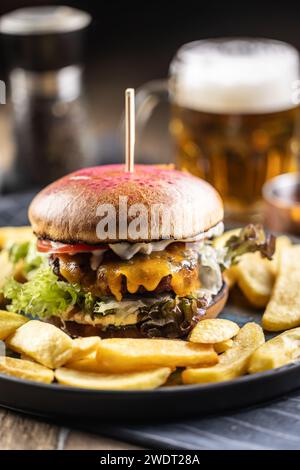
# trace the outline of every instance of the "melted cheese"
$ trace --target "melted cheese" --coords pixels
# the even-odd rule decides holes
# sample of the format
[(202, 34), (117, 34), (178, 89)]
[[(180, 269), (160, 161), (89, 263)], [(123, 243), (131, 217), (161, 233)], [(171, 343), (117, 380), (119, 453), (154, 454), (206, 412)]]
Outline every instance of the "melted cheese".
[(100, 297), (109, 294), (108, 289), (118, 302), (122, 299), (122, 287), (123, 279), (125, 279), (127, 291), (131, 294), (137, 293), (138, 289), (141, 287), (150, 292), (155, 290), (164, 278), (171, 276), (169, 284), (174, 292), (180, 296), (187, 296), (201, 287), (199, 276), (199, 256), (196, 242), (189, 247), (183, 243), (173, 243), (163, 251), (159, 252), (153, 252), (149, 255), (137, 255), (130, 260), (124, 261), (114, 256), (104, 259), (97, 272), (87, 269), (82, 257), (87, 255), (78, 255), (74, 256), (64, 255), (60, 255), (60, 272), (65, 279), (71, 283), (77, 283), (96, 295)]
[(146, 256), (137, 255), (134, 259), (126, 261), (119, 260), (101, 264), (99, 268), (100, 277), (106, 280), (111, 292), (119, 302), (122, 298), (122, 281), (123, 275), (126, 279), (126, 285), (127, 289), (130, 294), (135, 294), (141, 285), (147, 291), (154, 291), (158, 286), (164, 277), (171, 276), (170, 284), (173, 291), (180, 296), (187, 296), (200, 287), (198, 268), (198, 256), (194, 249), (190, 248), (186, 248), (185, 244), (172, 244), (164, 252), (154, 252)]

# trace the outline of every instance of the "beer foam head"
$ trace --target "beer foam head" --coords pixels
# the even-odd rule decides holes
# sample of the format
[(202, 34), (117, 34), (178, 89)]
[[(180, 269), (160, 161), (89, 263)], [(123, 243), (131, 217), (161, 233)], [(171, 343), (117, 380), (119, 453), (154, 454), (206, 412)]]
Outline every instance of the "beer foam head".
[(205, 112), (220, 113), (255, 113), (274, 112), (295, 107), (299, 102), (299, 55), (295, 48), (283, 42), (265, 39), (245, 39), (215, 39), (198, 41), (184, 45), (178, 52), (170, 67), (171, 79), (171, 93), (173, 102), (184, 107)]

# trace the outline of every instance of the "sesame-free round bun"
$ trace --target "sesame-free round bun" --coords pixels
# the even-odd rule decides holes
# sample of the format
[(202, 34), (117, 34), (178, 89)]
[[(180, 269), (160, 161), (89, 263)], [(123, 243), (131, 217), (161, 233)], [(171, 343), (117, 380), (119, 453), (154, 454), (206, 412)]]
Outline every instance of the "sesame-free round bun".
[[(68, 243), (83, 242), (93, 244), (104, 242), (108, 243), (122, 241), (138, 242), (166, 238), (177, 238), (183, 239), (193, 237), (213, 227), (223, 220), (223, 205), (220, 197), (214, 188), (206, 182), (187, 173), (181, 172), (165, 166), (143, 165), (135, 165), (134, 172), (130, 173), (125, 171), (124, 165), (107, 165), (83, 169), (72, 173), (60, 179), (43, 189), (33, 200), (29, 209), (29, 218), (35, 233), (38, 237)], [(151, 218), (151, 208), (158, 204), (165, 208), (174, 208), (176, 228), (172, 223), (161, 228), (161, 224), (166, 222), (165, 217)], [(140, 212), (136, 212), (137, 208), (131, 213), (130, 209), (133, 204), (143, 204), (142, 208), (146, 210), (147, 218), (142, 220), (143, 228), (138, 234), (131, 231), (130, 225)], [(119, 224), (119, 215), (124, 214), (124, 203), (119, 207), (120, 196), (122, 201), (127, 201), (126, 220), (126, 234)], [(100, 220), (104, 220), (104, 215), (110, 229), (114, 227), (115, 220), (115, 230), (103, 234), (97, 227)], [(110, 210), (106, 211), (111, 207), (116, 212)]]

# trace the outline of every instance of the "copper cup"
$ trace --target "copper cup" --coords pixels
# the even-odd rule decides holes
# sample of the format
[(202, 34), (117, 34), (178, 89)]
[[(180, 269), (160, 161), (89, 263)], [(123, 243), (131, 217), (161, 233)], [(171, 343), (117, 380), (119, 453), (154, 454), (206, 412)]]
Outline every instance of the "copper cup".
[(272, 231), (285, 232), (297, 235), (300, 235), (300, 173), (287, 173), (274, 178), (265, 183), (262, 190), (264, 202), (264, 217), (265, 223)]

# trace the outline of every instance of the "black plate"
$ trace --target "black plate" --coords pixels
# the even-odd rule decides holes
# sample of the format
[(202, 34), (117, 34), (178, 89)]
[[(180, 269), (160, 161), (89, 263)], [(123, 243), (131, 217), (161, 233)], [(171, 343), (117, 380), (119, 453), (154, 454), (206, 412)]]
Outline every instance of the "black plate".
[[(72, 388), (54, 384), (49, 385), (18, 379), (0, 374), (0, 405), (6, 407), (56, 419), (61, 418), (86, 418), (133, 421), (141, 419), (146, 420), (194, 417), (252, 405), (274, 398), (300, 387), (300, 363), (296, 363), (274, 370), (258, 374), (246, 376), (227, 382), (213, 384), (167, 387), (149, 391), (100, 391)], [(260, 322), (261, 314), (253, 311), (248, 307), (237, 306), (229, 303), (221, 316), (235, 321), (242, 325), (249, 321)]]

